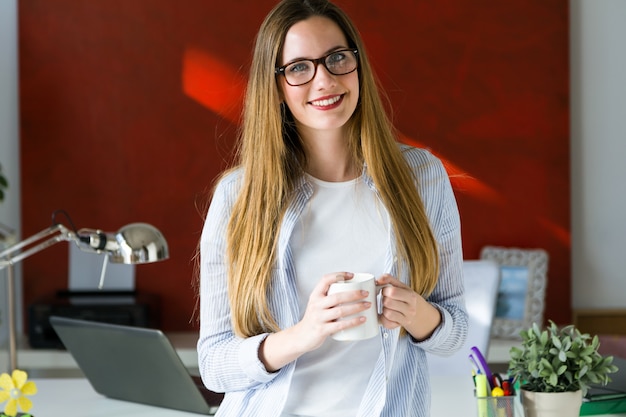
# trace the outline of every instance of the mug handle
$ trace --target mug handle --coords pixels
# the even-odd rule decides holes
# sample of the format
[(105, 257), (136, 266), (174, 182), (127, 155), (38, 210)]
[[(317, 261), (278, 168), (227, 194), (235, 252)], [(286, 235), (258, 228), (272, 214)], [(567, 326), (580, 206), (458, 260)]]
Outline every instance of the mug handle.
[(389, 287), (393, 285), (389, 284), (385, 284), (383, 285), (376, 285), (376, 295), (377, 313), (378, 315), (382, 314), (382, 291), (385, 287)]

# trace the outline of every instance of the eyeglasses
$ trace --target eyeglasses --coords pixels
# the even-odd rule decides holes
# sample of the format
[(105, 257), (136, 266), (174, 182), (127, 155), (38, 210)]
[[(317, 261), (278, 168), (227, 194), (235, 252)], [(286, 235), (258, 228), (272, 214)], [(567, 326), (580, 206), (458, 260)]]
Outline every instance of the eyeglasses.
[(284, 76), (287, 83), (292, 86), (298, 86), (303, 85), (311, 81), (315, 77), (317, 70), (319, 64), (323, 64), (328, 72), (334, 75), (346, 75), (356, 70), (358, 66), (358, 49), (342, 49), (330, 53), (317, 59), (304, 59), (293, 62), (275, 69), (275, 73)]

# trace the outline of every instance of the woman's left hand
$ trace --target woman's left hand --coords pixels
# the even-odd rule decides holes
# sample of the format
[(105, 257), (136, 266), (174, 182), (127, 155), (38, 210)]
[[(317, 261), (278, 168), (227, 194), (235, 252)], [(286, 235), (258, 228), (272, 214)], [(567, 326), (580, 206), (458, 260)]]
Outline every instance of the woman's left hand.
[(441, 315), (438, 309), (425, 300), (422, 296), (418, 294), (410, 287), (388, 274), (383, 274), (377, 281), (377, 285), (389, 285), (382, 290), (383, 299), (382, 302), (383, 309), (380, 319), (381, 324), (386, 328), (391, 329), (401, 326), (417, 340), (423, 340), (429, 337), (441, 322)]

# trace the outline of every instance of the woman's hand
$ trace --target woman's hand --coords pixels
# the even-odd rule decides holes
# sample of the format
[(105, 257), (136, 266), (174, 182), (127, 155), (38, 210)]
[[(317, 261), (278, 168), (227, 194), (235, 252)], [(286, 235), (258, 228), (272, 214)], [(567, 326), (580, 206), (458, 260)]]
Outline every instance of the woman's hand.
[(368, 291), (348, 291), (327, 295), (332, 283), (351, 279), (354, 274), (347, 272), (337, 272), (324, 275), (311, 294), (302, 320), (294, 326), (279, 332), (270, 334), (260, 346), (259, 356), (268, 371), (275, 371), (307, 352), (319, 348), (327, 337), (341, 330), (357, 326), (365, 322), (365, 316), (360, 316), (344, 320), (338, 319), (361, 312), (370, 307), (371, 303), (366, 301), (358, 302), (368, 296)]
[(416, 340), (423, 340), (428, 338), (434, 331), (441, 322), (441, 315), (439, 311), (422, 297), (405, 284), (388, 274), (384, 274), (377, 281), (377, 285), (389, 285), (382, 290), (383, 298), (382, 304), (383, 310), (380, 319), (381, 324), (386, 328), (391, 329), (401, 326)]
[(346, 291), (328, 295), (329, 288), (335, 282), (351, 280), (354, 274), (347, 272), (339, 272), (324, 275), (309, 297), (309, 301), (303, 317), (298, 325), (304, 345), (307, 351), (314, 350), (321, 346), (327, 337), (341, 330), (357, 326), (365, 321), (364, 315), (342, 321), (338, 319), (361, 312), (369, 308), (371, 304), (367, 301), (357, 302), (369, 296), (367, 291)]

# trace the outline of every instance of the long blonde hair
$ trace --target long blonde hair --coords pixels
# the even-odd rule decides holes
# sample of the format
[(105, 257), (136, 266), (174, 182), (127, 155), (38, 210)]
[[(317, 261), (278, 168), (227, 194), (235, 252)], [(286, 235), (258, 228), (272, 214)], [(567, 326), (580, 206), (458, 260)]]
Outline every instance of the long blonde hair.
[(355, 162), (360, 166), (365, 163), (382, 200), (390, 215), (400, 258), (408, 268), (411, 287), (420, 294), (428, 296), (437, 282), (439, 264), (437, 247), (420, 197), (416, 188), (416, 181), (402, 155), (397, 143), (395, 134), (379, 92), (378, 83), (371, 68), (359, 33), (345, 13), (335, 5), (325, 0), (282, 0), (268, 15), (262, 24), (257, 36), (246, 94), (237, 154), (238, 166), (243, 168), (242, 187), (233, 208), (227, 230), (228, 291), (234, 330), (237, 335), (245, 337), (279, 329), (267, 302), (271, 292), (272, 267), (276, 260), (277, 241), (284, 213), (289, 205), (297, 180), (301, 177), (306, 161), (303, 145), (295, 129), (292, 115), (280, 99), (274, 70), (278, 63), (287, 31), (296, 23), (313, 16), (324, 16), (335, 22), (346, 36), (349, 46), (358, 48), (360, 61), (358, 71), (360, 86), (360, 100), (349, 124), (349, 143)]

